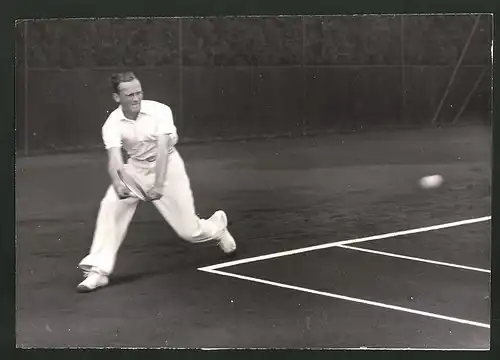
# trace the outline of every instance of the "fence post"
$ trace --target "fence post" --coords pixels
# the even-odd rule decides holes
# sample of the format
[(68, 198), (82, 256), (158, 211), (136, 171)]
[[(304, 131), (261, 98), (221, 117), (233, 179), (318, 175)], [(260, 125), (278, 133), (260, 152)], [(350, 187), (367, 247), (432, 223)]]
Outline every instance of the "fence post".
[(474, 24), (460, 56), (452, 74), (449, 81), (442, 98), (432, 120), (433, 126), (436, 122), (445, 100), (448, 94), (452, 84), (454, 81), (459, 68), (464, 58), (466, 52), (469, 46), (473, 36), (475, 33), (478, 26), (481, 15), (478, 15), (475, 20)]
[(183, 135), (185, 132), (185, 128), (183, 106), (183, 51), (183, 47), (182, 24), (182, 19), (183, 18), (179, 17), (178, 26), (178, 33), (179, 39), (178, 37), (179, 47), (179, 117), (180, 129)]
[(452, 122), (453, 125), (455, 125), (465, 109), (469, 103), (470, 100), (477, 89), (487, 70), (488, 70), (488, 66), (484, 66), (471, 90), (467, 96), (461, 107), (458, 112), (454, 118)]
[(408, 124), (408, 120), (406, 116), (406, 90), (405, 63), (405, 50), (404, 45), (405, 47), (404, 34), (404, 19), (405, 15), (400, 15), (400, 21), (401, 33), (400, 37), (401, 39), (401, 63), (402, 89), (403, 93), (402, 94), (402, 110), (403, 122), (406, 127)]
[(301, 68), (302, 76), (302, 96), (303, 96), (301, 116), (301, 135), (303, 136), (307, 135), (306, 132), (307, 125), (306, 124), (306, 98), (307, 100), (306, 93), (306, 85), (307, 83), (305, 67), (305, 49), (306, 45), (305, 32), (306, 34), (305, 27), (305, 21), (304, 16), (301, 16), (302, 40)]
[(25, 20), (24, 23), (24, 120), (24, 148), (25, 156), (28, 156), (29, 152), (28, 139), (28, 84), (28, 20)]

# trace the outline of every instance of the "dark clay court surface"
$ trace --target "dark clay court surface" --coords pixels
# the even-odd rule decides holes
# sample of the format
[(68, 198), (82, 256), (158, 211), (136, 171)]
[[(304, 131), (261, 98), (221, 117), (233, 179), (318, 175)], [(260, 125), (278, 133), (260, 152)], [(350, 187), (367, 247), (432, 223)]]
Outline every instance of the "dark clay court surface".
[[(490, 340), (490, 128), (468, 126), (451, 129), (343, 134), (312, 137), (178, 146), (191, 178), (197, 210), (205, 218), (221, 207), (229, 214), (230, 228), (239, 245), (238, 256), (227, 259), (214, 244), (191, 245), (178, 239), (151, 204), (142, 204), (134, 217), (109, 286), (91, 294), (79, 294), (74, 289), (82, 277), (76, 266), (89, 249), (99, 202), (108, 185), (105, 152), (43, 156), (17, 159), (17, 344), (22, 347), (313, 348), (391, 348), (488, 349)], [(444, 176), (444, 186), (431, 191), (418, 188), (418, 178), (436, 172)], [(290, 254), (286, 251), (304, 249)]]

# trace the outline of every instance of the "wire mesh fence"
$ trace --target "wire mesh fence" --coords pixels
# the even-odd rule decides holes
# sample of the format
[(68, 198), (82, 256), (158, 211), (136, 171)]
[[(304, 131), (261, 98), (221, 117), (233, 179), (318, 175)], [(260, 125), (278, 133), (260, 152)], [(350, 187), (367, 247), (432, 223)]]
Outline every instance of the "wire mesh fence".
[(17, 129), (17, 150), (26, 154), (42, 150), (57, 150), (101, 146), (100, 128), (114, 105), (108, 79), (112, 72), (133, 69), (141, 79), (146, 97), (171, 105), (181, 137), (188, 141), (287, 134), (294, 135), (328, 131), (357, 131), (374, 127), (401, 127), (456, 123), (463, 121), (490, 121), (492, 16), (484, 15), (325, 16), (237, 17), (132, 19), (42, 20), (18, 23), (16, 67)]

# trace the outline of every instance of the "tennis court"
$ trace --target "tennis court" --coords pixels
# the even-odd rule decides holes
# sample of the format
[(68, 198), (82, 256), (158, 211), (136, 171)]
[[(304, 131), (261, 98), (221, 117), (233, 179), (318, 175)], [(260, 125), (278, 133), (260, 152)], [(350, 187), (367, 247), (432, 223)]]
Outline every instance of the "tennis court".
[[(105, 152), (100, 152), (19, 158), (17, 162), (17, 342), (22, 347), (75, 347), (268, 348), (412, 348), (489, 349), (490, 223), (490, 127), (463, 126), (452, 128), (360, 133), (178, 146), (190, 174), (198, 212), (204, 218), (221, 207), (228, 213), (232, 232), (240, 247), (236, 258), (227, 259), (214, 244), (191, 245), (178, 239), (151, 204), (141, 204), (120, 252), (110, 286), (91, 294), (77, 294), (75, 287), (82, 277), (76, 266), (89, 248), (100, 199), (108, 185)], [(445, 185), (435, 190), (421, 190), (416, 183), (421, 176), (437, 173), (444, 175)]]

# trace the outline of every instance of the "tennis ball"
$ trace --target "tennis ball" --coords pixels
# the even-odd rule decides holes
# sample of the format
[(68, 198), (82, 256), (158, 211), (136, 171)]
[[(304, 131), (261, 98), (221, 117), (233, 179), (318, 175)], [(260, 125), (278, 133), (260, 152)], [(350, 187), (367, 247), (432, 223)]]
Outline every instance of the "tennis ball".
[(431, 176), (426, 176), (420, 179), (419, 183), (422, 188), (427, 189), (436, 188), (442, 185), (443, 181), (444, 181), (442, 176), (440, 175), (429, 175)]

